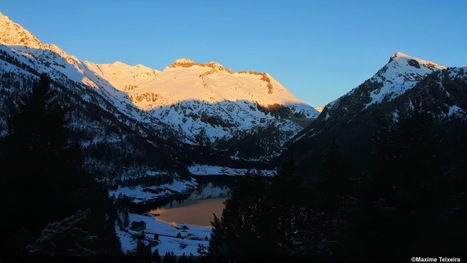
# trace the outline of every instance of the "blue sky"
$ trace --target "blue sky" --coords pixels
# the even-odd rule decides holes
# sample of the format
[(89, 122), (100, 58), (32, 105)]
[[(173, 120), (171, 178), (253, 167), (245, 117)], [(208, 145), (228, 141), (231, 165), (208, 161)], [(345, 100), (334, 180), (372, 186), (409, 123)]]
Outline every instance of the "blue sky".
[(399, 51), (449, 67), (467, 65), (467, 1), (460, 0), (446, 1), (433, 0), (353, 1), (272, 1), (172, 0), (132, 0), (82, 0), (78, 1), (60, 0), (0, 0), (0, 12), (26, 28), (43, 42), (56, 44), (70, 54), (86, 60), (98, 63), (108, 63), (119, 61), (132, 65), (141, 64), (156, 69), (161, 70), (178, 58), (190, 58), (198, 62), (216, 61), (235, 71), (248, 70), (269, 73), (299, 98), (313, 106), (321, 106), (343, 95), (369, 78), (388, 61), (392, 54)]

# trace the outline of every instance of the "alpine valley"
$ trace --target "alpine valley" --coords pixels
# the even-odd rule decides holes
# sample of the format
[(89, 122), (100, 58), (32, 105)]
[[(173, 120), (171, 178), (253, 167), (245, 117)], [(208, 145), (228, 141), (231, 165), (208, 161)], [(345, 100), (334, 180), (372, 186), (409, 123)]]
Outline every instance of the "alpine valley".
[[(43, 43), (20, 25), (0, 13), (0, 138), (8, 138), (11, 111), (21, 107), (20, 99), (46, 74), (61, 106), (67, 109), (67, 125), (71, 138), (80, 145), (85, 172), (105, 188), (117, 212), (109, 212), (101, 218), (117, 218), (109, 224), (118, 237), (122, 254), (168, 251), (171, 245), (176, 243), (178, 255), (213, 255), (246, 251), (272, 251), (281, 255), (317, 258), (326, 262), (351, 262), (346, 259), (365, 254), (374, 261), (382, 256), (415, 256), (438, 252), (435, 256), (454, 255), (466, 245), (466, 211), (467, 131), (467, 67), (447, 67), (399, 52), (390, 55), (389, 61), (369, 79), (318, 110), (297, 98), (269, 74), (249, 71), (235, 72), (217, 62), (196, 62), (188, 58), (180, 58), (160, 71), (141, 65), (131, 66), (120, 62), (97, 64), (70, 55), (55, 45)], [(233, 194), (232, 198), (240, 202), (226, 202), (226, 211), (230, 211), (231, 221), (216, 218), (213, 223), (213, 231), (194, 227), (174, 229), (150, 217), (126, 209), (131, 205), (141, 205), (193, 191), (198, 185), (197, 176), (238, 175), (251, 174), (258, 171), (273, 181), (270, 193), (251, 186), (241, 194)], [(75, 215), (58, 223), (48, 224), (28, 251), (42, 250), (52, 234), (86, 217), (86, 211), (78, 211)], [(157, 238), (136, 230), (137, 226), (129, 226), (130, 222), (143, 222), (148, 232), (157, 234)], [(438, 203), (427, 197), (436, 188)], [(248, 205), (244, 210), (231, 208), (233, 203)], [(426, 244), (430, 232), (440, 238)], [(235, 242), (223, 237), (234, 230)], [(428, 220), (422, 216), (431, 212), (439, 215)], [(441, 240), (450, 247), (441, 249)], [(86, 254), (80, 245), (77, 254)], [(432, 226), (442, 226), (438, 232)]]
[[(98, 64), (82, 60), (65, 52), (56, 45), (43, 43), (30, 32), (0, 13), (0, 138), (6, 138), (11, 134), (9, 122), (14, 110), (22, 107), (24, 98), (45, 73), (49, 81), (61, 108), (66, 109), (66, 125), (71, 138), (80, 146), (85, 170), (96, 181), (105, 186), (114, 206), (118, 207), (116, 216), (102, 208), (107, 222), (99, 235), (106, 231), (117, 232), (121, 253), (126, 254), (136, 250), (140, 234), (130, 229), (130, 223), (138, 221), (148, 221), (146, 231), (154, 233), (165, 233), (174, 238), (180, 230), (172, 226), (141, 215), (127, 208), (137, 209), (146, 205), (183, 196), (193, 191), (199, 184), (193, 176), (216, 175), (244, 175), (249, 172), (261, 170), (264, 175), (273, 176), (276, 166), (270, 161), (281, 154), (287, 142), (318, 116), (318, 111), (297, 98), (269, 74), (247, 71), (235, 72), (217, 62), (199, 63), (187, 58), (178, 59), (161, 71), (140, 65), (132, 66), (119, 62), (108, 64)], [(37, 188), (50, 179), (43, 179), (34, 187), (29, 178), (39, 172), (31, 160), (24, 160), (28, 163), (23, 170), (16, 169), (15, 174), (26, 173), (31, 175), (20, 175), (28, 182), (17, 183), (22, 190), (3, 191), (10, 201), (5, 210), (17, 215), (1, 218), (4, 225), (19, 224), (15, 217), (24, 217), (16, 207), (25, 205), (16, 199), (27, 198), (36, 190), (27, 187)], [(208, 229), (193, 226), (188, 234), (196, 240), (190, 242), (180, 239), (172, 239), (150, 248), (170, 251), (170, 243), (178, 243), (185, 248), (175, 251), (176, 255), (187, 254), (197, 254), (198, 245), (207, 246)], [(78, 212), (60, 223), (75, 223), (95, 217)], [(55, 240), (44, 227), (45, 234), (36, 233), (28, 236), (38, 240)], [(16, 248), (26, 249), (18, 245), (12, 245), (5, 234), (6, 249), (11, 251)], [(89, 250), (79, 248), (70, 254), (89, 255)], [(13, 154), (1, 153), (7, 163), (19, 163), (23, 161), (6, 161)], [(48, 253), (41, 249), (29, 248), (30, 253)], [(5, 179), (2, 183), (6, 186), (17, 179)], [(62, 236), (61, 228), (54, 226), (52, 230)], [(41, 211), (39, 217), (46, 212), (41, 205), (35, 206)], [(46, 189), (39, 189), (39, 195), (43, 195)], [(18, 231), (10, 228), (14, 236)], [(48, 126), (45, 120), (40, 126)], [(30, 239), (22, 243), (32, 244)], [(58, 180), (49, 185), (60, 184)], [(94, 196), (90, 191), (85, 195)]]

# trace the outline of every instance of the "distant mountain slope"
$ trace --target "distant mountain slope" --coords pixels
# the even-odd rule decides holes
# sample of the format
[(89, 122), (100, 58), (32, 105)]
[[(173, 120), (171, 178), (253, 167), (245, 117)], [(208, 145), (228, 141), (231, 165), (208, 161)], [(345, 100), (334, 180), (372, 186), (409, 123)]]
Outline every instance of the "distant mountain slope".
[(130, 91), (135, 88), (144, 83), (151, 81), (160, 74), (160, 71), (152, 69), (140, 64), (135, 66), (131, 66), (120, 62), (116, 62), (109, 64), (96, 64), (88, 61), (84, 61), (84, 64), (94, 73), (107, 81), (115, 88), (121, 91), (125, 92)]
[[(134, 89), (129, 93), (132, 95), (148, 93), (158, 93), (157, 100), (151, 101), (144, 100), (135, 102), (141, 109), (152, 109), (164, 106), (172, 105), (182, 101), (193, 100), (204, 101), (212, 104), (223, 101), (247, 101), (256, 102), (263, 106), (278, 104), (286, 106), (293, 105), (302, 106), (303, 114), (307, 117), (315, 117), (316, 112), (300, 100), (295, 97), (284, 87), (280, 83), (267, 73), (245, 72), (246, 71), (236, 73), (216, 62), (204, 63), (197, 63), (189, 59), (179, 59), (164, 69), (158, 76)], [(304, 111), (306, 108), (308, 112)]]
[(284, 153), (283, 158), (290, 158), (298, 160), (302, 170), (316, 171), (330, 142), (334, 140), (338, 143), (350, 162), (357, 170), (362, 172), (367, 168), (372, 166), (371, 157), (375, 152), (373, 146), (374, 140), (378, 133), (393, 126), (400, 119), (407, 118), (411, 112), (416, 111), (425, 113), (433, 119), (432, 133), (443, 138), (443, 142), (446, 146), (461, 142), (465, 136), (460, 136), (460, 132), (466, 132), (467, 116), (467, 69), (460, 67), (446, 68), (435, 63), (397, 52), (390, 59), (374, 76), (346, 94), (328, 104), (317, 119), (294, 138), (288, 146), (288, 150)]
[(321, 113), (324, 109), (325, 107), (326, 106), (321, 106), (319, 107), (315, 107), (316, 110)]
[[(276, 80), (267, 73), (243, 72), (234, 72), (216, 62), (204, 63), (197, 63), (189, 59), (179, 59), (167, 67), (155, 78), (132, 89), (128, 94), (137, 107), (148, 111), (154, 116), (181, 133), (180, 135), (186, 138), (185, 142), (196, 145), (206, 145), (227, 150), (236, 158), (247, 159), (267, 159), (280, 153), (283, 144), (287, 141), (302, 128), (292, 120), (297, 119), (307, 119), (316, 118), (318, 113), (315, 109), (296, 98)], [(244, 144), (241, 138), (256, 133), (262, 133), (261, 138), (269, 141), (268, 145), (258, 147), (266, 149), (253, 154), (250, 150), (246, 152), (241, 150)], [(249, 143), (258, 144), (251, 140)], [(273, 137), (273, 133), (280, 135)], [(229, 147), (224, 146), (228, 142)]]
[(162, 71), (153, 70), (140, 65), (134, 67), (119, 63), (101, 65), (86, 62), (87, 66), (118, 89), (127, 92), (129, 97), (136, 107), (149, 113), (175, 130), (180, 132), (179, 136), (187, 143), (194, 145), (209, 145), (219, 148), (220, 144), (229, 141), (232, 154), (237, 153), (233, 149), (238, 142), (232, 144), (231, 140), (270, 127), (277, 127), (279, 133), (284, 134), (279, 141), (275, 139), (269, 141), (274, 142), (274, 152), (268, 151), (263, 154), (277, 155), (280, 151), (281, 146), (289, 139), (291, 134), (296, 134), (302, 127), (295, 123), (302, 119), (315, 119), (319, 113), (313, 108), (295, 97), (275, 79), (267, 73), (245, 72), (234, 72), (216, 62), (204, 63), (197, 63), (187, 58), (177, 60)]

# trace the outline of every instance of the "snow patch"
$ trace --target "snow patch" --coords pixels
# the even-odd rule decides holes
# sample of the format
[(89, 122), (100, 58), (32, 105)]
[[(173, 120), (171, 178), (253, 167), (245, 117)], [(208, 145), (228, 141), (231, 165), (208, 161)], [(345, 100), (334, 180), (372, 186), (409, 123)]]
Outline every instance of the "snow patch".
[(125, 196), (131, 199), (133, 203), (137, 204), (167, 198), (179, 194), (187, 193), (193, 190), (197, 185), (195, 178), (189, 181), (185, 180), (175, 180), (171, 184), (167, 184), (156, 186), (148, 187), (144, 186), (124, 187), (120, 187), (114, 190), (109, 190), (109, 196)]
[(445, 114), (449, 117), (454, 116), (464, 116), (466, 112), (458, 106), (456, 105), (450, 107), (447, 114)]
[(218, 175), (239, 176), (243, 176), (249, 173), (261, 172), (262, 175), (267, 176), (275, 176), (276, 172), (275, 170), (263, 170), (236, 168), (218, 166), (202, 165), (193, 165), (187, 168), (193, 175), (203, 176), (212, 175)]

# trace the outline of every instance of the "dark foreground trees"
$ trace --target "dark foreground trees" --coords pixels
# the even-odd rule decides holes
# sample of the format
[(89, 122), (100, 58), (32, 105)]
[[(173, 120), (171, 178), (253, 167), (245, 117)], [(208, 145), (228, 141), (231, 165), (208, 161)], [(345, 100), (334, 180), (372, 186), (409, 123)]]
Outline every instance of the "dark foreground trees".
[(294, 167), (292, 163), (283, 168), (288, 171), (282, 171), (273, 179), (264, 177), (260, 174), (247, 174), (241, 181), (240, 185), (233, 191), (231, 196), (225, 203), (225, 208), (220, 219), (216, 215), (212, 223), (213, 229), (207, 258), (216, 262), (273, 262), (288, 262), (292, 257), (300, 258), (308, 251), (303, 251), (303, 245), (308, 239), (312, 220), (308, 217), (310, 213), (307, 209), (303, 196), (304, 192), (300, 188), (301, 179), (293, 171)]
[(11, 113), (7, 121), (8, 135), (1, 140), (0, 148), (2, 173), (0, 188), (1, 201), (0, 226), (2, 234), (0, 240), (0, 255), (5, 256), (44, 255), (90, 255), (112, 250), (116, 247), (113, 225), (111, 203), (108, 199), (106, 189), (99, 185), (82, 169), (83, 161), (79, 144), (70, 138), (67, 126), (67, 110), (61, 106), (56, 90), (51, 87), (51, 79), (43, 73), (26, 96), (11, 103)]
[[(466, 257), (467, 237), (467, 180), (466, 168), (467, 154), (464, 148), (447, 143), (448, 139), (464, 143), (463, 139), (447, 138), (452, 131), (443, 130), (429, 112), (413, 111), (389, 128), (377, 134), (375, 142), (375, 168), (370, 174), (362, 174), (351, 170), (345, 159), (346, 154), (341, 151), (337, 142), (332, 140), (323, 156), (321, 167), (304, 175), (297, 174), (292, 162), (286, 163), (276, 177), (271, 181), (248, 175), (241, 186), (232, 193), (220, 218), (214, 218), (211, 245), (208, 255), (217, 262), (253, 262), (258, 259), (273, 259), (285, 262), (408, 262), (411, 257), (419, 255), (426, 257)], [(457, 128), (467, 131), (465, 123), (457, 123)]]
[(389, 129), (376, 136), (377, 169), (372, 175), (361, 181), (355, 194), (357, 203), (352, 209), (348, 220), (349, 226), (345, 231), (340, 242), (338, 254), (343, 258), (382, 260), (388, 261), (398, 259), (407, 260), (414, 255), (425, 255), (435, 257), (442, 255), (465, 256), (467, 244), (467, 208), (461, 204), (467, 202), (467, 176), (462, 167), (466, 164), (458, 163), (465, 157), (466, 151), (454, 152), (448, 142), (451, 138), (446, 137), (450, 132), (446, 130), (446, 126), (437, 126), (436, 119), (428, 112), (418, 109), (409, 112), (407, 116), (402, 118)]

